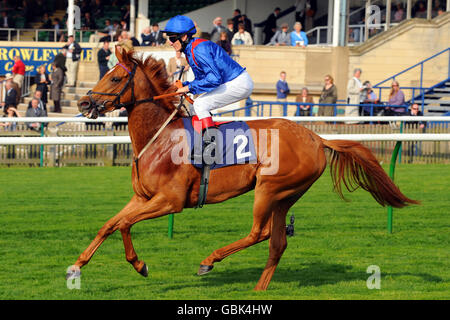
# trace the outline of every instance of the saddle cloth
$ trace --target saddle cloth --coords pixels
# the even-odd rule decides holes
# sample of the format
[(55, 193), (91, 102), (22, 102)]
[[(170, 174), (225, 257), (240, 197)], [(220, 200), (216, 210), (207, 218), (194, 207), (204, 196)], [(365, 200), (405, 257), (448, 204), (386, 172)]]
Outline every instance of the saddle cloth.
[[(218, 129), (216, 140), (217, 146), (213, 156), (214, 160), (210, 168), (212, 170), (232, 165), (250, 163), (256, 163), (256, 152), (252, 134), (246, 122), (240, 121), (234, 121), (230, 122), (214, 122)], [(190, 160), (192, 165), (200, 169), (203, 167), (203, 162), (191, 156), (194, 154), (198, 154), (202, 152), (203, 141), (202, 140), (202, 123), (198, 120), (197, 116), (183, 118), (183, 122), (191, 155)]]

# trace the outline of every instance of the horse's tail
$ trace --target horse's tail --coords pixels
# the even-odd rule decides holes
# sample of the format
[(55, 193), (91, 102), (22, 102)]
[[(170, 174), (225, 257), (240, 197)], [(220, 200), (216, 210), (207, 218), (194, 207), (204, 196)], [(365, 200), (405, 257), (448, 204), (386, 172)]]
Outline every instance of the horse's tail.
[(330, 168), (335, 191), (345, 200), (342, 191), (341, 184), (343, 183), (348, 191), (352, 192), (360, 187), (369, 192), (377, 202), (383, 206), (388, 205), (398, 208), (404, 207), (408, 204), (419, 204), (418, 201), (410, 199), (404, 195), (385, 172), (376, 159), (370, 150), (358, 142), (345, 140), (326, 140), (322, 139), (323, 145), (331, 150), (331, 155)]

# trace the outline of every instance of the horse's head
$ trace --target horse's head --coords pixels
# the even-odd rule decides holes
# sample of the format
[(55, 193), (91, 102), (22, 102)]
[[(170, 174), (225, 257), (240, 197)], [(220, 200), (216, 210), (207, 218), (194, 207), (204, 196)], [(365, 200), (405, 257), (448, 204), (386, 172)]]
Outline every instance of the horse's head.
[(100, 114), (106, 113), (122, 107), (126, 107), (134, 102), (134, 80), (137, 67), (137, 64), (131, 60), (130, 55), (124, 50), (120, 50), (118, 46), (116, 46), (115, 53), (119, 63), (109, 71), (104, 76), (92, 90), (87, 93), (87, 95), (79, 99), (78, 104), (78, 109), (85, 117), (95, 119)]

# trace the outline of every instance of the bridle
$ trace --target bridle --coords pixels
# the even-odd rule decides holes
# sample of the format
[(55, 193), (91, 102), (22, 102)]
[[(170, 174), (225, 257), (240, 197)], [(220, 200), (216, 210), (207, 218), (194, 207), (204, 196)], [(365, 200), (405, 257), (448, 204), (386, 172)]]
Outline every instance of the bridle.
[[(118, 62), (116, 66), (120, 66), (128, 72), (129, 77), (123, 88), (121, 89), (119, 93), (115, 93), (95, 92), (91, 90), (88, 91), (87, 94), (92, 105), (99, 112), (106, 110), (105, 103), (111, 102), (115, 110), (125, 107), (125, 108), (131, 105), (137, 105), (142, 103), (151, 102), (155, 101), (155, 97), (151, 97), (146, 99), (138, 100), (135, 99), (134, 88), (134, 78), (136, 71), (137, 67), (137, 63), (134, 63), (133, 69), (130, 71), (126, 66)], [(98, 105), (92, 96), (94, 94), (109, 96), (113, 96), (116, 97), (112, 102), (108, 100), (104, 101), (101, 105)], [(120, 101), (120, 97), (126, 92), (131, 84), (131, 101), (123, 103)]]

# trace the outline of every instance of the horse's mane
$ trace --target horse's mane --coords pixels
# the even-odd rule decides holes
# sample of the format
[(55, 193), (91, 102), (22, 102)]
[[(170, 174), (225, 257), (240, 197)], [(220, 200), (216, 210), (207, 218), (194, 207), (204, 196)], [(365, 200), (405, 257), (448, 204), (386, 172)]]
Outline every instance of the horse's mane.
[[(155, 95), (160, 95), (168, 93), (175, 92), (176, 88), (169, 82), (168, 75), (166, 70), (165, 63), (162, 59), (156, 60), (151, 54), (146, 57), (140, 57), (133, 51), (127, 52), (129, 60), (133, 62), (139, 64), (138, 65), (144, 73), (149, 83), (152, 88)], [(179, 100), (179, 96), (170, 97), (158, 100), (158, 104), (160, 104), (167, 108), (169, 111), (173, 111), (176, 108), (175, 105)], [(185, 116), (187, 115), (183, 112), (185, 111), (180, 110), (178, 115)]]

